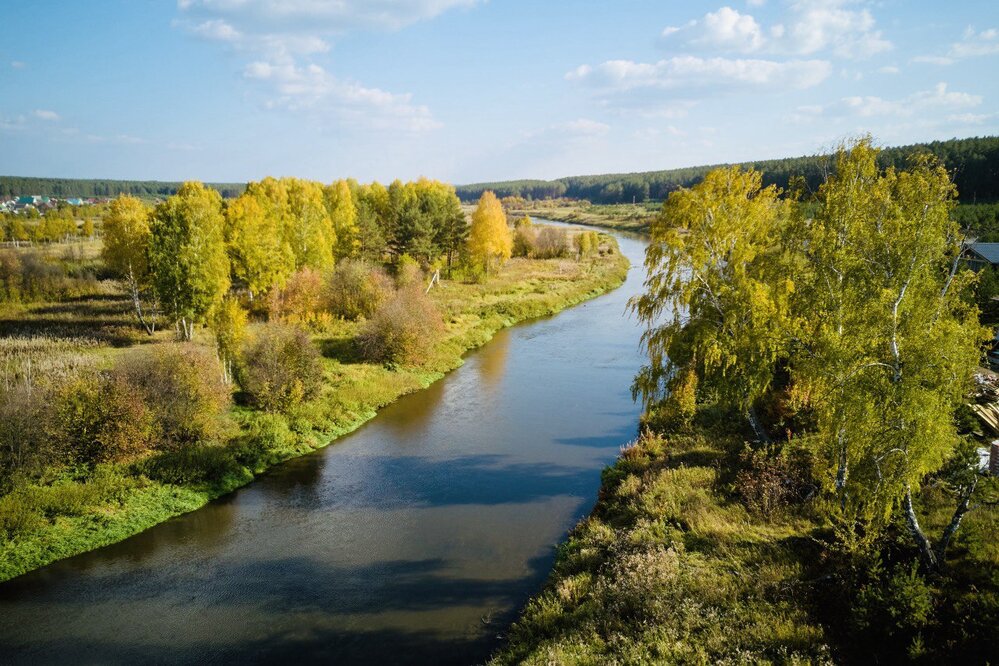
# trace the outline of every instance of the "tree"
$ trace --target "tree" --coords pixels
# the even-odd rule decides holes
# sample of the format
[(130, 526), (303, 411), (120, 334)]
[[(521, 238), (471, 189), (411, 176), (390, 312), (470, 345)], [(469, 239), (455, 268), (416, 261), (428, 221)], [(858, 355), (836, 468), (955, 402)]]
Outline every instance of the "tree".
[(210, 325), (216, 340), (216, 349), (222, 370), (223, 383), (230, 384), (234, 376), (234, 367), (244, 340), (247, 320), (247, 315), (236, 299), (232, 298), (225, 298), (213, 311), (210, 320)]
[(194, 325), (202, 321), (223, 298), (230, 285), (229, 273), (230, 269), (224, 241), (224, 219), (221, 209), (221, 197), (218, 192), (196, 182), (187, 182), (172, 196), (155, 208), (150, 226), (149, 263), (153, 286), (162, 308), (177, 323), (182, 339), (189, 340), (193, 337)]
[(468, 241), (469, 254), (484, 266), (487, 273), (492, 265), (500, 265), (512, 256), (512, 235), (506, 221), (506, 215), (499, 201), (491, 191), (486, 191), (481, 196), (472, 217)]
[(642, 396), (647, 408), (652, 408), (687, 380), (684, 369), (695, 369), (700, 384), (715, 389), (724, 400), (747, 414), (760, 439), (768, 439), (754, 412), (755, 404), (771, 383), (776, 365), (786, 353), (785, 335), (791, 315), (789, 300), (794, 288), (779, 254), (769, 249), (790, 218), (790, 205), (780, 199), (776, 187), (762, 188), (762, 174), (735, 167), (711, 171), (699, 185), (672, 193), (650, 228), (651, 239), (646, 255), (646, 292), (631, 303), (646, 328), (642, 339), (650, 360), (636, 378), (632, 391)]
[(140, 323), (151, 336), (155, 330), (155, 308), (148, 320), (144, 314), (142, 303), (143, 297), (150, 283), (148, 256), (150, 240), (149, 210), (139, 199), (126, 195), (121, 195), (109, 204), (108, 210), (103, 219), (104, 234), (102, 252), (102, 259), (107, 267), (125, 280), (132, 298), (133, 308)]
[(794, 358), (794, 381), (801, 396), (806, 396), (817, 423), (813, 444), (825, 466), (824, 482), (837, 497), (844, 524), (858, 526), (865, 535), (876, 535), (899, 511), (927, 564), (934, 569), (942, 563), (920, 526), (913, 505), (913, 494), (926, 477), (940, 469), (959, 445), (953, 413), (965, 396), (987, 332), (980, 326), (971, 295), (973, 275), (959, 268), (963, 237), (950, 215), (957, 194), (945, 169), (928, 157), (915, 157), (909, 170), (879, 169), (877, 152), (868, 137), (838, 151), (835, 172), (818, 190), (819, 212), (806, 226), (801, 253), (809, 258), (809, 277), (799, 295), (803, 343)]
[(268, 212), (268, 201), (260, 191), (242, 195), (229, 203), (226, 209), (226, 235), (233, 276), (237, 282), (245, 284), (252, 302), (255, 295), (263, 293), (274, 287), (282, 288), (294, 270), (295, 258), (290, 245), (283, 238), (282, 215)]
[(336, 241), (336, 246), (334, 252), (335, 258), (338, 260), (358, 256), (361, 246), (358, 223), (358, 212), (349, 183), (345, 180), (339, 180), (324, 188), (324, 203), (331, 222)]
[(295, 257), (295, 268), (307, 267), (320, 270), (330, 269), (334, 263), (333, 249), (336, 242), (336, 236), (324, 203), (322, 187), (318, 183), (297, 179), (287, 179), (286, 183), (288, 214), (285, 219), (285, 237), (289, 242)]

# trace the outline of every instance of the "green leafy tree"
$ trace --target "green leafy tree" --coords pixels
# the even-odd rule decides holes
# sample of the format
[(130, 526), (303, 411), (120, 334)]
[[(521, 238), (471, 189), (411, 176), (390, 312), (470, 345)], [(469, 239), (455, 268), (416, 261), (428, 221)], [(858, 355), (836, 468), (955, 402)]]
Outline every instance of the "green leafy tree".
[(140, 323), (151, 336), (155, 330), (155, 309), (144, 314), (142, 302), (150, 285), (148, 255), (150, 240), (149, 209), (137, 198), (123, 194), (110, 203), (103, 220), (103, 236), (102, 259), (107, 267), (125, 280), (131, 296), (133, 308)]
[(218, 192), (196, 182), (187, 182), (177, 192), (155, 208), (150, 225), (149, 263), (153, 286), (162, 309), (176, 322), (182, 339), (189, 340), (193, 337), (195, 324), (203, 321), (224, 296), (230, 285), (230, 269), (224, 241), (224, 219), (221, 208), (221, 197)]
[(953, 414), (969, 388), (970, 377), (980, 358), (979, 344), (987, 338), (970, 295), (973, 275), (960, 269), (962, 234), (950, 215), (957, 194), (945, 169), (928, 157), (916, 157), (908, 170), (878, 168), (878, 152), (867, 138), (839, 151), (834, 174), (819, 188), (820, 210), (807, 225), (802, 252), (809, 259), (810, 277), (800, 295), (802, 343), (794, 361), (794, 380), (801, 396), (806, 396), (818, 425), (813, 441), (825, 466), (824, 482), (838, 497), (843, 525), (874, 536), (900, 511), (928, 566), (940, 566), (938, 555), (921, 529), (913, 504), (913, 494), (925, 478), (951, 458), (959, 442)]
[(318, 183), (297, 179), (288, 179), (286, 183), (287, 199), (287, 209), (285, 237), (289, 242), (295, 257), (296, 268), (307, 267), (320, 270), (330, 269), (334, 263), (333, 251), (336, 241), (336, 236), (324, 203), (322, 187)]
[(210, 325), (216, 339), (216, 349), (222, 369), (222, 379), (227, 384), (231, 384), (234, 377), (234, 368), (238, 359), (240, 350), (245, 338), (247, 319), (247, 314), (235, 298), (225, 298), (213, 311), (210, 320)]
[(790, 207), (774, 187), (762, 188), (762, 174), (734, 167), (710, 172), (700, 184), (672, 193), (650, 229), (651, 240), (646, 255), (646, 292), (631, 304), (648, 328), (642, 338), (650, 360), (636, 378), (633, 390), (651, 408), (688, 380), (682, 369), (695, 369), (701, 384), (709, 386), (730, 404), (744, 410), (761, 440), (768, 437), (755, 415), (754, 405), (771, 384), (775, 367), (786, 354), (785, 332), (791, 319), (790, 298), (795, 289), (779, 254), (769, 249), (790, 218)]
[(295, 258), (290, 245), (283, 238), (282, 214), (269, 211), (269, 200), (258, 191), (245, 194), (230, 202), (226, 209), (226, 235), (234, 280), (246, 286), (251, 302), (256, 295), (269, 291), (272, 287), (282, 288), (295, 268)]
[(360, 231), (358, 225), (358, 212), (350, 185), (347, 180), (339, 180), (324, 188), (324, 203), (331, 222), (336, 240), (336, 245), (334, 251), (335, 258), (339, 260), (358, 256), (361, 246)]

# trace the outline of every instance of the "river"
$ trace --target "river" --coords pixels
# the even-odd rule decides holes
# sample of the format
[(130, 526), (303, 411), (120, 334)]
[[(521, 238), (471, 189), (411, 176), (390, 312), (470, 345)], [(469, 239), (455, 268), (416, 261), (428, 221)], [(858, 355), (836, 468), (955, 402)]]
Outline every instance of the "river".
[(120, 543), (64, 560), (0, 585), (0, 661), (6, 663), (227, 662), (326, 661), (338, 664), (471, 664), (485, 660), (529, 596), (540, 589), (552, 564), (555, 546), (595, 502), (601, 470), (635, 434), (639, 409), (630, 398), (629, 385), (641, 362), (638, 324), (625, 313), (627, 300), (640, 291), (645, 241), (622, 233), (618, 242), (633, 266), (623, 287), (552, 317), (503, 330), (444, 379), (383, 409), (370, 423), (323, 450), (276, 466), (251, 484), (192, 513), (168, 521)]

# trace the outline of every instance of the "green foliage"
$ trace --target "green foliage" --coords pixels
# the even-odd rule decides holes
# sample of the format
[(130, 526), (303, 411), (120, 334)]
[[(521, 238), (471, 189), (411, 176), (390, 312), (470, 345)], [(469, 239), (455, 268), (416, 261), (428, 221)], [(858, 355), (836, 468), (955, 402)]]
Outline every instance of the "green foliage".
[(341, 179), (323, 189), (325, 208), (330, 218), (336, 240), (335, 249), (335, 257), (338, 261), (347, 258), (357, 256), (361, 248), (361, 242), (357, 220), (358, 214), (351, 189), (347, 181)]
[(238, 361), (240, 349), (244, 341), (247, 321), (247, 315), (236, 299), (227, 298), (211, 313), (210, 326), (214, 334), (216, 342), (216, 349), (222, 366), (223, 378), (226, 383), (232, 382), (234, 368)]
[(152, 412), (158, 448), (177, 449), (197, 442), (215, 440), (223, 434), (225, 423), (224, 419), (231, 400), (230, 389), (224, 384), (218, 361), (213, 354), (190, 343), (158, 344), (153, 349), (133, 351), (124, 356), (116, 371), (131, 385)]
[(176, 194), (156, 207), (150, 224), (149, 263), (153, 286), (162, 308), (180, 327), (182, 339), (192, 339), (194, 324), (202, 321), (222, 299), (229, 287), (229, 264), (224, 241), (224, 219), (221, 209), (221, 197), (217, 192), (195, 182), (184, 183)]
[[(774, 185), (782, 189), (790, 189), (795, 180), (802, 180), (806, 191), (814, 192), (823, 181), (831, 166), (833, 156), (821, 155), (744, 163), (739, 165), (711, 165), (650, 172), (569, 177), (551, 181), (514, 181), (465, 185), (457, 188), (458, 195), (465, 202), (474, 202), (486, 191), (494, 191), (498, 197), (514, 196), (529, 199), (556, 199), (564, 197), (602, 204), (640, 203), (649, 199), (664, 200), (674, 191), (696, 185), (712, 170), (734, 166), (761, 172), (764, 186)], [(999, 186), (995, 177), (999, 164), (999, 137), (977, 137), (910, 145), (886, 149), (879, 156), (880, 166), (902, 167), (916, 154), (931, 154), (955, 175), (954, 180), (964, 202), (999, 200)]]
[(701, 382), (746, 410), (769, 388), (775, 364), (785, 352), (784, 341), (791, 314), (789, 300), (795, 289), (781, 255), (767, 251), (774, 238), (780, 237), (789, 223), (791, 208), (774, 187), (762, 188), (761, 174), (733, 168), (710, 172), (698, 186), (673, 193), (650, 229), (651, 241), (646, 254), (646, 293), (632, 303), (640, 318), (648, 327), (642, 338), (650, 359), (635, 380), (634, 390), (650, 407), (667, 395), (671, 380), (681, 368), (696, 368)]
[(228, 203), (225, 217), (226, 221), (225, 234), (235, 283), (246, 287), (251, 296), (268, 292), (273, 287), (283, 287), (295, 267), (295, 260), (290, 243), (285, 239), (283, 216), (273, 208), (265, 198), (266, 194), (260, 188), (252, 187), (247, 193)]
[(365, 327), (358, 340), (361, 350), (367, 359), (378, 362), (413, 365), (425, 360), (438, 341), (444, 328), (441, 316), (434, 304), (425, 294), (418, 284), (399, 290), (380, 307)]
[(393, 290), (392, 280), (384, 270), (363, 260), (347, 260), (338, 264), (329, 281), (327, 294), (328, 304), (331, 313), (346, 320), (354, 320), (371, 317), (378, 308), (391, 294)]
[(319, 352), (306, 333), (296, 327), (271, 324), (260, 331), (244, 352), (244, 364), (239, 373), (240, 384), (254, 404), (267, 411), (286, 412), (318, 394), (323, 382), (324, 375)]

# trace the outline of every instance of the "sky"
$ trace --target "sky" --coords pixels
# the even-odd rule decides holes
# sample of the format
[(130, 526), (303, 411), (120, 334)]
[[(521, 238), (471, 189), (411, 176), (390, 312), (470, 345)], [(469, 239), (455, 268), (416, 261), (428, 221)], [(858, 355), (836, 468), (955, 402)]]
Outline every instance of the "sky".
[(386, 182), (425, 176), (457, 183), (660, 169), (821, 153), (850, 137), (870, 132), (883, 146), (999, 133), (999, 4), (993, 0), (737, 0), (714, 2), (647, 0), (189, 0), (0, 0), (0, 175), (242, 182), (270, 175), (306, 177), (326, 182), (345, 177)]

